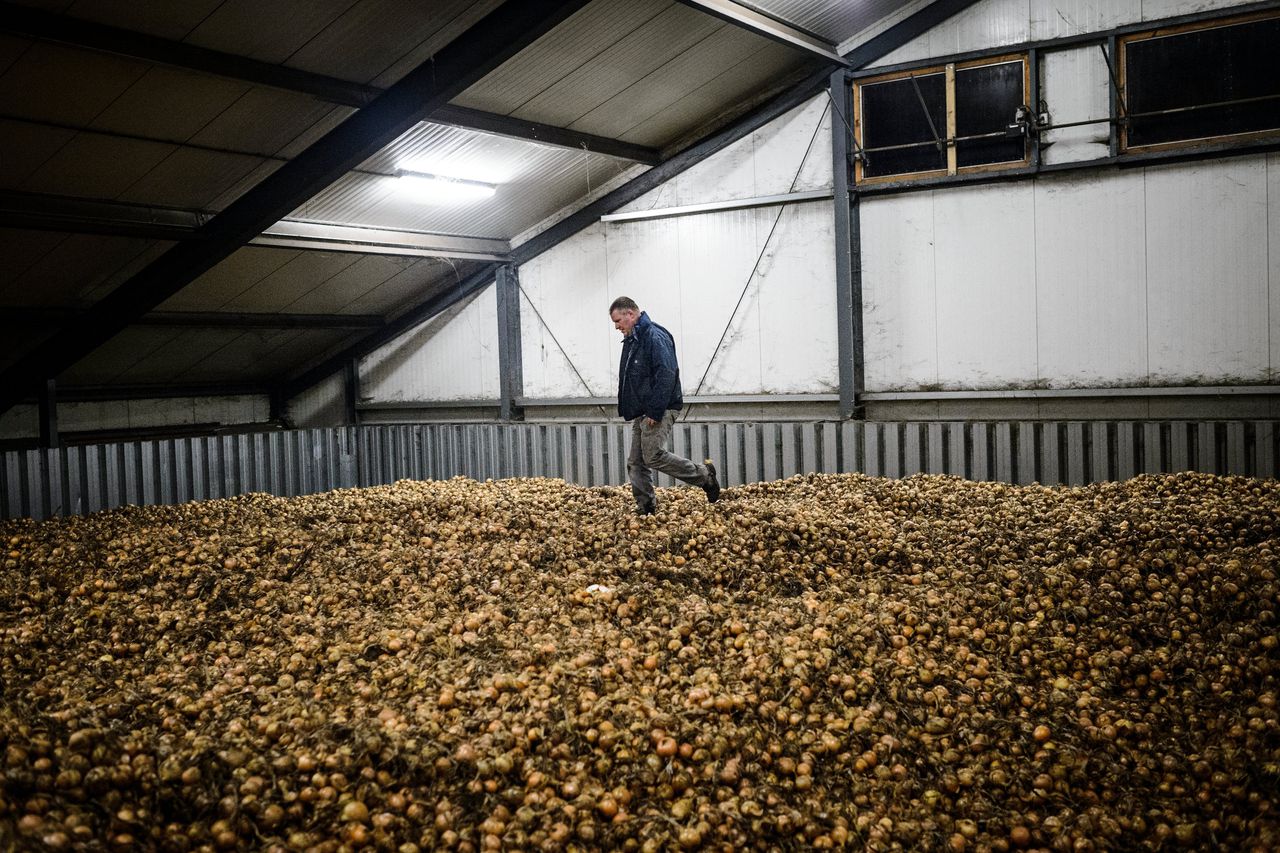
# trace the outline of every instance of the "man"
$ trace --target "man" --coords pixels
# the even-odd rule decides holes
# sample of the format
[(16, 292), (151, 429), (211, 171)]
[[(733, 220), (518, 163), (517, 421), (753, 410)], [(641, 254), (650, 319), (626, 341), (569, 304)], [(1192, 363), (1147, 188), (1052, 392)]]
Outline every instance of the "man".
[(652, 471), (656, 470), (703, 489), (710, 503), (719, 499), (720, 489), (715, 469), (710, 459), (700, 465), (669, 452), (664, 448), (683, 402), (673, 337), (666, 329), (651, 321), (634, 300), (624, 296), (614, 300), (609, 310), (611, 320), (624, 337), (619, 373), (618, 414), (632, 423), (633, 431), (628, 460), (628, 474), (639, 514), (648, 515), (657, 511)]

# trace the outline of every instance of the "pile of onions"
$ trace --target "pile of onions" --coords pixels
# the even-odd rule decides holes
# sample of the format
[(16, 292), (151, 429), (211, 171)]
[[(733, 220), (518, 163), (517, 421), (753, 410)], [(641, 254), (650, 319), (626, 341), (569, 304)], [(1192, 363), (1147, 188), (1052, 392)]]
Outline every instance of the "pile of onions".
[(635, 517), (628, 492), (545, 480), (413, 482), (287, 500), (263, 495), (54, 520), (0, 522), (0, 849), (377, 850), (853, 848), (871, 850), (1280, 849), (1280, 712), (1277, 708), (1280, 483), (1185, 473), (1079, 488), (1018, 487), (940, 477), (807, 476), (728, 490), (714, 506), (697, 489), (663, 490), (658, 516)]

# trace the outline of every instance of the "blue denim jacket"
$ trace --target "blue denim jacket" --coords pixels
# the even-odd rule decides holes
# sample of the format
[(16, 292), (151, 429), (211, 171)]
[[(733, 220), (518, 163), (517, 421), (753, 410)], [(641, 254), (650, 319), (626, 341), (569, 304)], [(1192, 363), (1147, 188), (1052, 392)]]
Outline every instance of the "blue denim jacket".
[(630, 335), (624, 339), (619, 371), (618, 412), (622, 418), (630, 421), (644, 414), (655, 421), (661, 420), (667, 410), (679, 410), (684, 406), (674, 341), (669, 331), (650, 320), (646, 312), (642, 312)]

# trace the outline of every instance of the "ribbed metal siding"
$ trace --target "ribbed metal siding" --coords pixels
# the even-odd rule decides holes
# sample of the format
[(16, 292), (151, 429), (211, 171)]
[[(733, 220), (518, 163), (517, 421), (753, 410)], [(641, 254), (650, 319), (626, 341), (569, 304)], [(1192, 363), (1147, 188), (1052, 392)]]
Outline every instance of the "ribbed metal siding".
[[(403, 479), (554, 477), (589, 486), (625, 484), (629, 426), (616, 424), (450, 424), (366, 426), (124, 443), (4, 453), (0, 469), (0, 515), (4, 518), (80, 514), (126, 505), (168, 504), (257, 492), (294, 496), (338, 488), (387, 484)], [(919, 473), (954, 475), (976, 480), (1073, 485), (1125, 479), (1139, 474), (1190, 470), (1267, 478), (1280, 476), (1280, 424), (1273, 421), (1216, 421), (1208, 422), (956, 422), (678, 423), (671, 448), (680, 455), (715, 458), (724, 484), (731, 486), (807, 473), (862, 472), (874, 476), (903, 477)], [(673, 485), (664, 475), (658, 485)]]

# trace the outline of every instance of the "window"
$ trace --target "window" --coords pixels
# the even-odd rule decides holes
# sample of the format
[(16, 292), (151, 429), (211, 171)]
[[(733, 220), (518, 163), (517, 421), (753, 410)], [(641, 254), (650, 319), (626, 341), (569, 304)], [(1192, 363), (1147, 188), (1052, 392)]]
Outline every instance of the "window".
[(1184, 144), (1255, 138), (1280, 133), (1280, 63), (1275, 56), (1280, 44), (1280, 13), (1270, 13), (1135, 34), (1121, 39), (1121, 83), (1122, 89), (1121, 150), (1152, 150)]
[(864, 152), (857, 165), (856, 181), (860, 183), (951, 175), (1023, 166), (1029, 163), (1029, 144), (1018, 123), (1028, 99), (1028, 65), (1025, 56), (1005, 56), (891, 74), (854, 82), (854, 125), (856, 144)]

